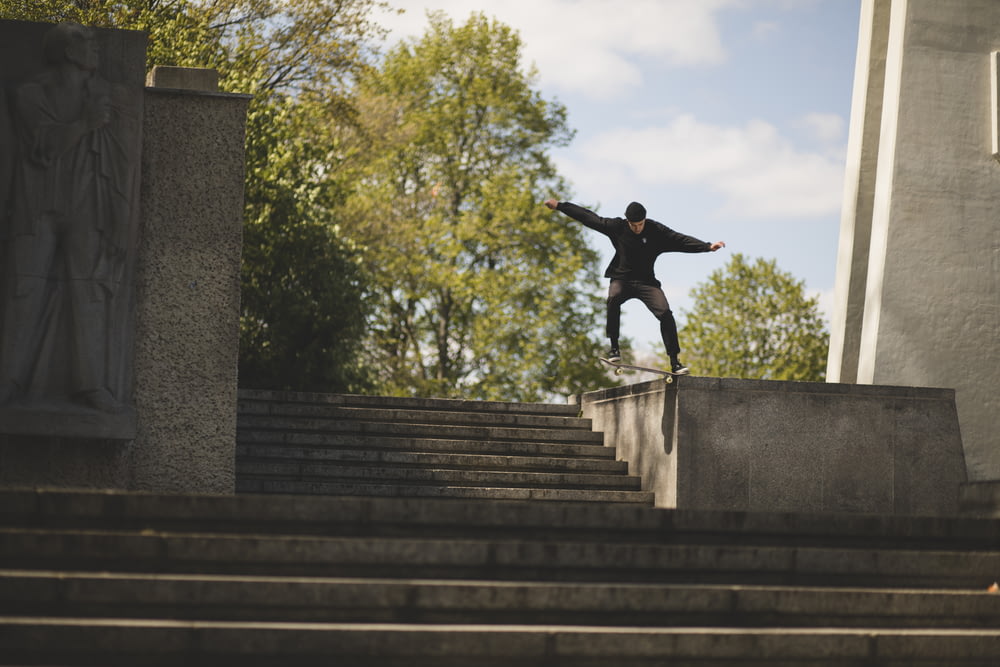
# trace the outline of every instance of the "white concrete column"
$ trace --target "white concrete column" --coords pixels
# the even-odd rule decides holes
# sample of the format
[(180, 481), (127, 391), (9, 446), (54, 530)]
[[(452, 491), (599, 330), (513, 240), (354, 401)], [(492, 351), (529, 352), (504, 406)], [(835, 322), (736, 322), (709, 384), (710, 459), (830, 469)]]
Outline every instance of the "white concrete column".
[(878, 155), (889, 18), (892, 0), (863, 0), (860, 14), (859, 33), (843, 197), (834, 304), (827, 374), (828, 382), (856, 383), (868, 264), (876, 167)]
[[(868, 71), (856, 85), (838, 273), (838, 303), (828, 377), (834, 381), (955, 389), (969, 476), (974, 481), (1000, 478), (1000, 229), (1000, 165), (993, 155), (998, 120), (993, 106), (993, 53), (1000, 49), (1000, 3), (993, 0), (865, 0), (862, 36), (870, 44), (867, 54), (859, 47), (859, 69), (866, 58)], [(884, 74), (878, 132), (871, 131), (874, 105), (872, 81), (877, 78), (879, 8), (890, 8), (884, 43)], [(876, 153), (874, 175), (866, 171)], [(856, 340), (856, 374), (851, 373)], [(857, 297), (863, 272), (864, 295)], [(868, 243), (867, 260), (858, 256)], [(861, 309), (860, 337), (856, 326)], [(870, 215), (864, 209), (870, 196)]]

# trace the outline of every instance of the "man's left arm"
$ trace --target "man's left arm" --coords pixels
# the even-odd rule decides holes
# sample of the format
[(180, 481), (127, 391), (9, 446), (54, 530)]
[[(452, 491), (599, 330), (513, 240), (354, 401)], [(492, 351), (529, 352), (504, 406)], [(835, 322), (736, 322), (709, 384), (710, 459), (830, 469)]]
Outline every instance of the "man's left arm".
[(665, 226), (659, 225), (663, 239), (665, 250), (673, 252), (695, 253), (714, 252), (725, 247), (725, 243), (721, 241), (713, 242), (706, 242), (693, 237), (675, 231)]

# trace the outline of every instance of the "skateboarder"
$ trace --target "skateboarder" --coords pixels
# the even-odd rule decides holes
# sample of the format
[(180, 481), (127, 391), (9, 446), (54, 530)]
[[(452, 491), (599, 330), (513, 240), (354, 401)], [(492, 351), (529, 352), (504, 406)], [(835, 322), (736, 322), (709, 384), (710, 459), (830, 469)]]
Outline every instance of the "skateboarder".
[(550, 199), (544, 202), (549, 209), (557, 210), (608, 237), (614, 246), (615, 254), (604, 275), (611, 279), (607, 302), (606, 333), (610, 340), (609, 361), (619, 361), (620, 312), (622, 304), (633, 298), (639, 298), (660, 322), (661, 335), (671, 364), (671, 371), (677, 374), (687, 374), (690, 370), (678, 360), (680, 350), (675, 319), (659, 282), (654, 275), (655, 259), (663, 252), (684, 252), (689, 253), (714, 252), (726, 246), (722, 241), (708, 243), (674, 231), (659, 222), (646, 218), (645, 206), (635, 201), (626, 206), (625, 218), (604, 218), (577, 204)]

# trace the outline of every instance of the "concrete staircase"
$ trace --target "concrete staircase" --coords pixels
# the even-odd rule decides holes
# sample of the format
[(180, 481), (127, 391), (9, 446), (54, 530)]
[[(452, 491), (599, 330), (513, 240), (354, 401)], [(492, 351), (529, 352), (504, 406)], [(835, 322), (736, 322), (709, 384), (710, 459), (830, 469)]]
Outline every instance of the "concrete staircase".
[[(625, 477), (623, 468), (582, 470), (567, 461), (522, 463), (525, 473), (568, 476), (529, 484), (514, 472), (505, 486), (501, 461), (469, 463), (466, 456), (603, 460), (570, 408), (441, 402), (386, 402), (384, 424), (377, 419), (377, 399), (244, 392), (239, 459), (241, 486), (274, 492), (227, 497), (31, 490), (0, 491), (0, 665), (380, 665), (434, 666), (864, 665), (1000, 665), (1000, 596), (985, 589), (1000, 576), (1000, 521), (992, 519), (729, 513), (655, 510), (640, 496), (603, 497), (608, 493), (630, 493), (613, 484), (583, 484), (578, 475)], [(329, 470), (337, 455), (357, 469), (344, 474)], [(297, 495), (301, 491), (333, 491), (341, 495)], [(439, 471), (480, 472), (455, 478)], [(365, 458), (365, 442), (380, 456)], [(455, 422), (439, 422), (442, 413), (452, 413)], [(560, 489), (578, 495), (560, 500)]]
[(603, 435), (592, 431), (589, 420), (578, 418), (578, 405), (525, 404), (435, 399), (416, 399), (253, 391), (241, 391), (237, 453), (237, 491), (247, 493), (265, 493), (624, 502), (652, 505), (654, 495), (640, 490), (640, 478), (627, 475), (627, 463), (615, 461), (615, 450), (603, 446)]

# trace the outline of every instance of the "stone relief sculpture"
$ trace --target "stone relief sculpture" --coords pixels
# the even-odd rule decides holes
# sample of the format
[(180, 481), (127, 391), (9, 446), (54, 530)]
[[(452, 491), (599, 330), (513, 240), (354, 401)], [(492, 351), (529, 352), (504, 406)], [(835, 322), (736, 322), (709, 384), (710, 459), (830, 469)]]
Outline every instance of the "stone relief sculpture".
[[(7, 161), (10, 174), (6, 207), (0, 210), (0, 248), (4, 270), (0, 317), (4, 323), (0, 343), (0, 405), (35, 405), (69, 401), (102, 412), (119, 413), (124, 407), (120, 354), (115, 350), (122, 307), (120, 299), (126, 267), (138, 169), (140, 117), (135, 98), (125, 87), (105, 80), (98, 72), (100, 48), (94, 31), (78, 24), (64, 22), (46, 31), (43, 43), (44, 67), (6, 90), (9, 140), (0, 138), (11, 149)], [(0, 184), (0, 205), (6, 187)]]

